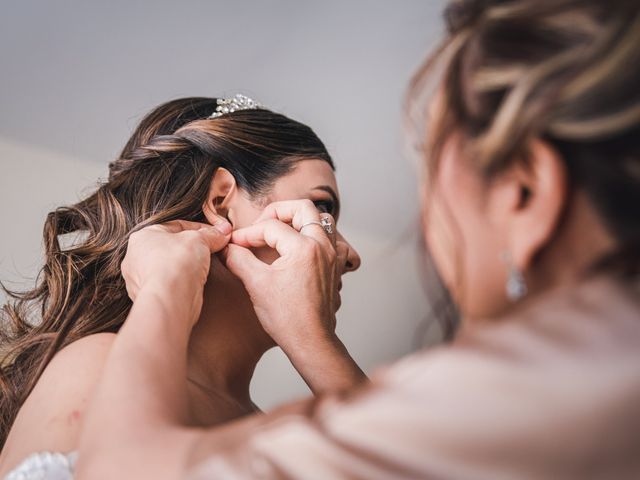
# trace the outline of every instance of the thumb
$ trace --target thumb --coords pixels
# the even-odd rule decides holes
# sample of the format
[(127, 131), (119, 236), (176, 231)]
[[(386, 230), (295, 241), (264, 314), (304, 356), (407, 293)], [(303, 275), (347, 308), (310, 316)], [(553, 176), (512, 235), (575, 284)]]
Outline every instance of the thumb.
[(231, 225), (225, 222), (226, 223), (219, 223), (212, 227), (201, 228), (198, 232), (200, 233), (212, 253), (218, 252), (226, 247), (231, 237)]
[(248, 281), (265, 271), (267, 265), (258, 259), (249, 249), (233, 244), (228, 244), (226, 248), (220, 252), (220, 256), (228, 269), (242, 281), (246, 285)]

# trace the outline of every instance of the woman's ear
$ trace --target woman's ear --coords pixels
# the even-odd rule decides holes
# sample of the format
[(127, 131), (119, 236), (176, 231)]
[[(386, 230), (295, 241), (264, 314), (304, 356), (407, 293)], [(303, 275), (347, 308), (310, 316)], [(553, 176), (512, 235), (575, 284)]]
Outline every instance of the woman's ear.
[(203, 211), (208, 221), (212, 224), (216, 223), (218, 217), (222, 217), (228, 220), (233, 225), (230, 212), (231, 205), (237, 191), (237, 185), (234, 176), (225, 168), (219, 167), (212, 178), (207, 199), (203, 207)]
[(548, 243), (554, 234), (566, 205), (568, 193), (568, 178), (565, 164), (559, 153), (548, 143), (536, 138), (529, 145), (527, 162), (519, 162), (506, 172), (497, 183), (496, 193), (492, 197), (490, 206), (495, 223), (500, 225), (505, 241), (504, 249), (508, 252), (515, 267), (523, 271), (527, 270), (536, 256)]

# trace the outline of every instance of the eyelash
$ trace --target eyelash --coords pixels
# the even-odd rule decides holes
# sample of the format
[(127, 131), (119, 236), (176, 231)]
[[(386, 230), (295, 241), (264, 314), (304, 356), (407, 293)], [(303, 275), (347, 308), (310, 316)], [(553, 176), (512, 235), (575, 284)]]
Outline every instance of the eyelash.
[(317, 209), (322, 213), (328, 213), (332, 215), (334, 215), (334, 205), (332, 201), (324, 200), (315, 201), (313, 202)]

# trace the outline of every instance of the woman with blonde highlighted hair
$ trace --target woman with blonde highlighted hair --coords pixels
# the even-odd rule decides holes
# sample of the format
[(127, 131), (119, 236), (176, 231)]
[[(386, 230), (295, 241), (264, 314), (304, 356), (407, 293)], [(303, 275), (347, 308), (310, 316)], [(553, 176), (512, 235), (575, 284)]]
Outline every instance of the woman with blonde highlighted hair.
[[(448, 30), (445, 40), (412, 80), (407, 105), (409, 125), (423, 160), (421, 208), (424, 237), (438, 273), (463, 317), (451, 343), (413, 355), (377, 374), (369, 385), (334, 393), (213, 429), (193, 429), (179, 420), (184, 398), (179, 385), (187, 366), (171, 359), (182, 358), (196, 316), (185, 308), (186, 301), (203, 290), (198, 264), (180, 256), (182, 238), (168, 227), (143, 231), (129, 245), (124, 274), (135, 305), (116, 339), (82, 432), (76, 478), (374, 479), (497, 478), (629, 479), (640, 477), (640, 116), (640, 4), (634, 0), (460, 0), (451, 2), (445, 13)], [(291, 202), (267, 207), (264, 218), (212, 247), (202, 238), (201, 249), (220, 250), (226, 266), (245, 283), (260, 323), (300, 369), (322, 369), (319, 355), (331, 330), (335, 255), (330, 233), (307, 228), (303, 204)], [(259, 261), (248, 248), (258, 246), (274, 247), (280, 255), (272, 265)], [(141, 347), (142, 334), (156, 330), (172, 334), (154, 336), (153, 354)], [(172, 262), (153, 262), (159, 250)]]

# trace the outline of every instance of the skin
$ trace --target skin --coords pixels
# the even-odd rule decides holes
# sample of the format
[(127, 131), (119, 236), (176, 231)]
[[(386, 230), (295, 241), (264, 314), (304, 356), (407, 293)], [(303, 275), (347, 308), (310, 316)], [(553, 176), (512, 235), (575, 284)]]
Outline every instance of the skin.
[[(192, 309), (187, 315), (194, 316), (198, 322), (188, 338), (187, 349), (185, 394), (179, 419), (187, 425), (196, 427), (211, 426), (255, 412), (257, 408), (250, 398), (249, 385), (256, 365), (264, 352), (277, 344), (259, 322), (251, 300), (242, 282), (224, 266), (222, 261), (207, 248), (204, 252), (187, 244), (186, 251), (190, 261), (196, 260), (196, 268), (189, 270), (203, 285), (202, 292), (194, 297), (192, 291), (178, 297)], [(53, 359), (19, 413), (0, 459), (0, 474), (4, 475), (26, 456), (35, 451), (72, 451), (78, 448), (79, 436), (88, 402), (94, 391), (105, 362), (116, 336), (112, 334), (100, 334), (85, 338), (65, 348)], [(297, 164), (292, 172), (277, 180), (267, 198), (253, 199), (238, 187), (232, 174), (220, 168), (212, 180), (209, 195), (202, 209), (210, 223), (239, 229), (249, 226), (263, 215), (269, 215), (266, 205), (276, 201), (304, 199), (307, 209), (339, 216), (339, 199), (335, 176), (330, 166), (322, 160), (307, 160)], [(359, 268), (360, 259), (355, 249), (338, 233), (334, 238), (336, 282), (332, 287), (336, 300), (332, 316), (338, 310), (342, 275)], [(316, 394), (350, 386), (365, 380), (364, 375), (348, 357), (346, 375), (305, 374), (304, 378)], [(252, 251), (262, 262), (273, 263), (278, 257), (276, 250), (260, 244)], [(137, 301), (136, 279), (133, 275), (126, 279), (129, 295)], [(321, 230), (318, 226), (309, 226), (304, 230)], [(165, 271), (158, 278), (168, 277)], [(174, 285), (176, 293), (182, 289)], [(157, 255), (165, 257), (161, 250)]]
[[(220, 423), (257, 410), (249, 395), (249, 384), (257, 363), (263, 354), (276, 344), (259, 323), (252, 303), (241, 281), (226, 268), (218, 257), (214, 255), (205, 289), (203, 307), (189, 343), (189, 371), (193, 424), (203, 426)], [(203, 208), (210, 223), (214, 224), (222, 218), (228, 218), (235, 230), (247, 227), (258, 219), (269, 203), (294, 199), (307, 199), (319, 211), (335, 215), (338, 222), (340, 204), (335, 176), (329, 164), (321, 160), (308, 160), (299, 163), (293, 171), (276, 182), (267, 197), (255, 200), (238, 188), (234, 178), (228, 171), (219, 168), (212, 182), (209, 197)], [(355, 249), (338, 232), (336, 246), (338, 253), (339, 277), (360, 267), (360, 258)], [(253, 251), (264, 262), (271, 263), (278, 257), (277, 252), (270, 247), (260, 246)], [(312, 383), (310, 387), (318, 394), (325, 389)]]
[[(461, 137), (453, 132), (446, 145), (435, 178), (422, 180), (423, 231), (442, 277), (461, 306), (468, 324), (499, 319), (506, 312), (524, 308), (548, 291), (578, 282), (586, 267), (616, 244), (582, 191), (569, 191), (566, 171), (558, 154), (540, 139), (531, 140), (529, 165), (526, 169), (518, 162), (490, 182), (483, 178), (460, 148)], [(259, 425), (276, 421), (280, 412), (248, 419), (204, 432), (187, 429), (175, 418), (181, 401), (179, 379), (185, 374), (178, 363), (167, 360), (167, 355), (180, 355), (181, 344), (160, 335), (153, 347), (163, 352), (162, 357), (146, 354), (138, 343), (142, 333), (163, 326), (178, 338), (186, 336), (190, 328), (189, 313), (185, 312), (180, 290), (167, 283), (138, 283), (140, 300), (112, 350), (82, 438), (77, 478), (137, 478), (148, 465), (161, 465), (153, 478), (181, 478), (191, 466), (212, 455), (221, 455), (229, 445), (244, 445)], [(225, 250), (223, 238), (214, 246), (225, 252), (226, 265), (244, 281), (262, 325), (286, 352), (299, 370), (326, 354), (332, 325), (323, 306), (332, 303), (331, 270), (326, 268), (336, 256), (325, 239), (319, 238), (314, 243), (284, 226), (305, 209), (301, 203), (287, 208), (273, 208), (283, 225), (266, 222), (235, 232)], [(508, 301), (503, 290), (507, 270), (499, 258), (507, 250), (515, 267), (523, 270), (530, 290), (526, 300), (515, 305)], [(257, 260), (245, 247), (277, 244), (282, 257), (271, 266)], [(153, 259), (140, 248), (131, 251), (131, 271), (142, 270)], [(131, 382), (147, 387), (137, 391), (136, 402), (117, 402), (118, 393)], [(185, 267), (181, 284), (187, 297), (202, 288)], [(168, 232), (164, 232), (165, 253), (180, 242)], [(283, 289), (289, 298), (304, 299), (281, 308)], [(148, 236), (140, 240), (147, 248), (162, 239)], [(168, 452), (162, 445), (169, 441), (177, 447)], [(148, 441), (143, 448), (133, 448), (135, 442)], [(174, 375), (158, 375), (169, 367)], [(127, 444), (133, 431), (137, 437)], [(304, 408), (293, 405), (284, 410)], [(131, 363), (137, 367), (132, 376)], [(298, 352), (311, 351), (306, 357)]]
[[(295, 367), (310, 385), (325, 390), (330, 384), (335, 388), (351, 388), (362, 379), (362, 374), (334, 333), (335, 313), (340, 268), (336, 237), (329, 236), (320, 228), (300, 229), (304, 224), (320, 220), (319, 212), (309, 200), (275, 202), (267, 207), (258, 223), (234, 232), (231, 237), (205, 225), (181, 222), (147, 228), (133, 234), (122, 269), (135, 305), (113, 346), (92, 406), (85, 422), (80, 456), (85, 458), (75, 474), (79, 478), (110, 478), (114, 476), (130, 478), (182, 478), (185, 462), (193, 453), (192, 448), (204, 431), (185, 425), (189, 410), (186, 390), (188, 365), (186, 355), (191, 329), (199, 317), (199, 302), (209, 270), (209, 263), (200, 261), (212, 252), (221, 252), (226, 266), (243, 280), (261, 325), (287, 354)], [(267, 246), (277, 249), (279, 256), (275, 261), (264, 262), (255, 255), (251, 248)], [(116, 465), (96, 453), (100, 451), (116, 452), (121, 461)], [(146, 445), (142, 455), (128, 444)], [(171, 442), (172, 448), (164, 452), (167, 442)], [(118, 441), (123, 436), (127, 436), (127, 442)], [(161, 253), (163, 262), (155, 260)]]
[[(508, 313), (552, 289), (579, 281), (587, 268), (599, 257), (615, 248), (615, 242), (582, 191), (569, 191), (567, 173), (562, 159), (554, 149), (541, 140), (531, 141), (529, 167), (524, 167), (520, 162), (488, 181), (461, 152), (461, 136), (454, 134), (445, 145), (435, 179), (424, 182), (422, 186), (424, 234), (439, 272), (468, 322), (492, 320)], [(505, 292), (508, 268), (503, 259), (505, 252), (510, 257), (512, 265), (524, 273), (529, 293), (524, 301), (515, 304), (508, 299)]]

